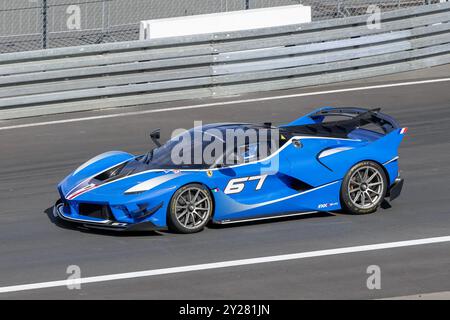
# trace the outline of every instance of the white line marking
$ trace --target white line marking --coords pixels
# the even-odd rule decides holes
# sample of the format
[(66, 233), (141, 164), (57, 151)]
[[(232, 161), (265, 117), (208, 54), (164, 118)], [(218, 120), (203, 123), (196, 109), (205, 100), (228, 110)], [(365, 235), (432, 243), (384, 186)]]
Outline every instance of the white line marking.
[(410, 86), (422, 84), (429, 84), (445, 82), (449, 82), (450, 78), (443, 78), (439, 79), (435, 79), (409, 82), (398, 83), (379, 85), (360, 87), (322, 91), (285, 95), (248, 99), (211, 103), (195, 105), (174, 107), (140, 111), (128, 112), (117, 114), (104, 115), (70, 119), (41, 122), (1, 127), (0, 130), (6, 130), (42, 126), (56, 124), (60, 124), (86, 121), (104, 119), (122, 117), (147, 114), (195, 109), (214, 107), (236, 104), (242, 104), (254, 102), (268, 101), (310, 96), (323, 95), (335, 93), (339, 93), (387, 88), (406, 86)]
[(404, 247), (450, 242), (450, 236), (437, 237), (377, 244), (348, 247), (299, 253), (263, 257), (228, 261), (176, 267), (158, 269), (134, 272), (123, 273), (89, 277), (77, 279), (63, 280), (28, 284), (0, 287), (0, 293), (14, 292), (39, 289), (66, 286), (70, 281), (70, 285), (74, 282), (82, 284), (128, 279), (189, 272), (240, 266), (293, 260), (334, 255), (363, 252)]

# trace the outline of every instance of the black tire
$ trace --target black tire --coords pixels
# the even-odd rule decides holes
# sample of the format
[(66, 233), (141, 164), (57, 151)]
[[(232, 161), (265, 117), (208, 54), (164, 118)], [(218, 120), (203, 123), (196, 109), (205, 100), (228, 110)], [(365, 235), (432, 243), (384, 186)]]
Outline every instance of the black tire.
[(357, 164), (350, 169), (344, 178), (341, 188), (340, 194), (342, 207), (345, 212), (352, 214), (368, 214), (376, 211), (383, 201), (386, 195), (388, 184), (386, 175), (384, 170), (378, 163), (371, 161), (364, 161)]
[(213, 200), (209, 191), (203, 184), (188, 184), (177, 190), (172, 197), (168, 208), (167, 221), (169, 229), (175, 232), (185, 234), (198, 232), (202, 230), (211, 218), (213, 211)]

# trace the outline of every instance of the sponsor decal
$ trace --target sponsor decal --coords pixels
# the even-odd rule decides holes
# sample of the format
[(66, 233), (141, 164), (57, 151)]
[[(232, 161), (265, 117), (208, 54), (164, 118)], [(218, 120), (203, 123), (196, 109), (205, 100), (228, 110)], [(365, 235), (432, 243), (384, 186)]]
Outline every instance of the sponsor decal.
[(111, 224), (113, 226), (122, 227), (126, 227), (127, 225), (127, 223), (120, 223), (116, 222)]
[(338, 204), (338, 202), (334, 202), (336, 203), (330, 203), (320, 204), (318, 205), (318, 209), (325, 209), (335, 206), (339, 205)]

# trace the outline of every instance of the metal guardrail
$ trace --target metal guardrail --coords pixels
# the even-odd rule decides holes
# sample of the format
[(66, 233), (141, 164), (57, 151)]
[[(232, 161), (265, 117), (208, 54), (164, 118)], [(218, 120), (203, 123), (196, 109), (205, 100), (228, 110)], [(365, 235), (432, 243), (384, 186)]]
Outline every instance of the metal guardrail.
[(4, 54), (0, 55), (0, 119), (6, 119), (103, 108), (135, 105), (174, 100), (209, 97), (218, 97), (251, 92), (291, 88), (343, 81), (413, 70), (437, 65), (450, 63), (450, 2), (382, 13), (381, 29), (367, 28), (367, 16), (361, 16), (273, 28), (163, 39), (151, 41), (137, 41)]

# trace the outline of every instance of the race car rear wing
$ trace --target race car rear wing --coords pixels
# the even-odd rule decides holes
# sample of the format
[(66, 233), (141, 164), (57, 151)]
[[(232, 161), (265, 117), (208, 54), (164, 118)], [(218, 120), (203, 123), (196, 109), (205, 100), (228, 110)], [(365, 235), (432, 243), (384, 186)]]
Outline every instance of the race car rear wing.
[[(286, 125), (280, 127), (288, 133), (298, 135), (311, 135), (333, 137), (345, 138), (354, 130), (370, 124), (374, 125), (380, 129), (381, 133), (385, 135), (400, 127), (396, 120), (389, 116), (380, 112), (380, 108), (375, 109), (351, 108), (331, 108), (327, 107), (315, 111)], [(325, 121), (331, 117), (343, 117), (348, 119), (329, 121)]]

